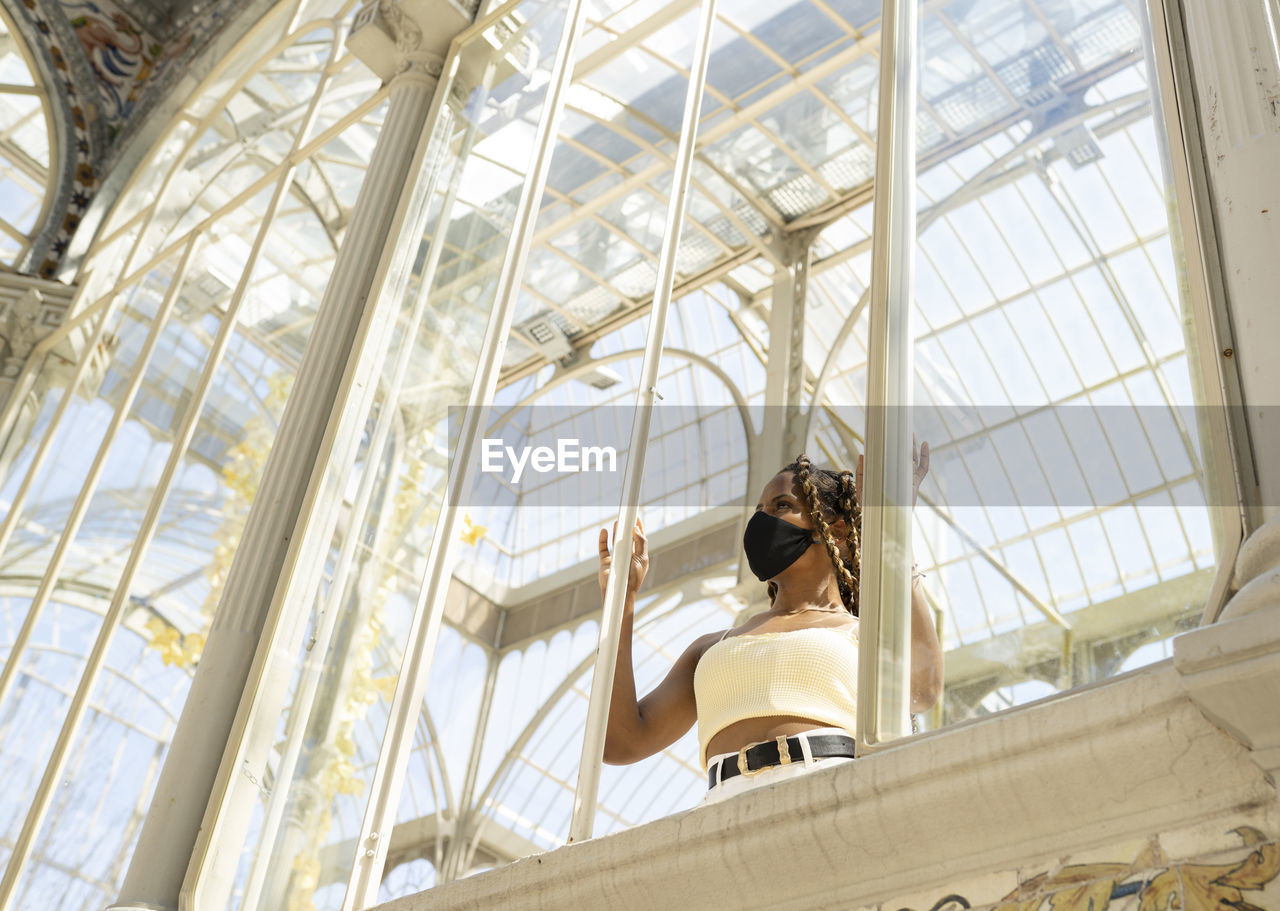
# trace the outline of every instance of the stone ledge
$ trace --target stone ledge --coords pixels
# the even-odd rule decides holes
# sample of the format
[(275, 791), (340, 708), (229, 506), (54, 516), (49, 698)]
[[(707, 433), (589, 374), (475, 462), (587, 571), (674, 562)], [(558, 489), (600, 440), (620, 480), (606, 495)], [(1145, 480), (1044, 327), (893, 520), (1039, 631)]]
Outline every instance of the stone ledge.
[(1080, 850), (1241, 809), (1275, 804), (1277, 791), (1244, 745), (1208, 720), (1188, 696), (1178, 671), (1167, 661), (1106, 682), (933, 733), (884, 752), (607, 836), (558, 849), (379, 906), (384, 911), (435, 909), (694, 908), (853, 908), (944, 884), (958, 876), (1023, 867)]
[[(1188, 632), (1174, 641), (1174, 661), (1188, 695), (1210, 721), (1228, 732), (1251, 750), (1254, 761), (1274, 778), (1280, 770), (1280, 606), (1269, 606)], [(1255, 585), (1266, 578), (1266, 573), (1249, 583)], [(1235, 604), (1247, 587), (1228, 604)]]

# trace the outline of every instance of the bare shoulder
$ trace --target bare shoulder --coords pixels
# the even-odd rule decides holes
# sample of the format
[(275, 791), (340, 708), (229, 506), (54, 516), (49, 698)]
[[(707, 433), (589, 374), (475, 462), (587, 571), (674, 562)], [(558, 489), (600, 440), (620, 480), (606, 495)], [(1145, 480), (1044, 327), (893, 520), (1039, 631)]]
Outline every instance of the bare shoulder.
[(676, 661), (674, 667), (680, 669), (685, 673), (692, 674), (705, 652), (723, 638), (726, 633), (730, 631), (726, 629), (703, 634), (692, 641)]
[(690, 658), (695, 664), (708, 648), (720, 641), (729, 630), (725, 629), (707, 633), (695, 639), (686, 649), (682, 658)]

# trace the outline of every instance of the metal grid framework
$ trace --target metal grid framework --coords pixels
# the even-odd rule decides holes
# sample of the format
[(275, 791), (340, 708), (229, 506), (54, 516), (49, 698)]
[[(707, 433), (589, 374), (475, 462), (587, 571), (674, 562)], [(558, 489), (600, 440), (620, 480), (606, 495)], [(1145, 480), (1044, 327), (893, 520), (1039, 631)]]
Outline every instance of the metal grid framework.
[[(1214, 564), (1195, 429), (1150, 417), (1195, 402), (1182, 332), (1160, 150), (1134, 6), (1120, 1), (929, 2), (921, 10), (916, 398), (937, 465), (916, 511), (914, 545), (939, 614), (948, 663), (947, 721), (1017, 703), (1130, 666), (1185, 622)], [(165, 659), (146, 623), (155, 617), (183, 637), (200, 631), (230, 554), (385, 112), (385, 89), (340, 46), (353, 3), (316, 2), (280, 4), (190, 101), (117, 206), (94, 247), (79, 310), (99, 312), (111, 363), (90, 389), (50, 392), (0, 491), (11, 505), (29, 472), (33, 481), (0, 562), (6, 646), (14, 641), (94, 459), (94, 443), (120, 406), (128, 412), (0, 718), (9, 742), (41, 745), (4, 758), (14, 782), (36, 783), (54, 741), (47, 720), (65, 706), (193, 399), (199, 419), (157, 521), (153, 547), (129, 585), (125, 629), (102, 671), (77, 747), (115, 758), (101, 775), (67, 767), (104, 834), (85, 861), (66, 800), (50, 809), (27, 874), (26, 908), (66, 891), (73, 907), (98, 907), (113, 897), (190, 673)], [(806, 0), (781, 8), (741, 1), (720, 3), (660, 383), (668, 411), (652, 444), (672, 467), (642, 505), (647, 530), (694, 542), (704, 512), (747, 497), (748, 439), (761, 428), (774, 280), (811, 238), (803, 349), (804, 402), (815, 405), (806, 446), (823, 462), (847, 466), (862, 447), (879, 6), (857, 0)], [(689, 0), (593, 1), (539, 214), (494, 412), (530, 439), (553, 433), (565, 414), (611, 415), (633, 397), (656, 270), (695, 12)], [(357, 616), (379, 627), (358, 668), (369, 698), (350, 724), (324, 840), (293, 880), (293, 900), (339, 908), (402, 654), (399, 650), (435, 521), (450, 446), (441, 402), (470, 377), (432, 375), (437, 361), (461, 369), (477, 342), (465, 308), (482, 310), (524, 176), (508, 141), (531, 131), (537, 116), (518, 104), (482, 127), (457, 186), (457, 212), (442, 240), (424, 336), (403, 388), (387, 453), (362, 452), (365, 469), (385, 474), (381, 524), (358, 516), (324, 568), (321, 597), (345, 598), (344, 565), (358, 567)], [(492, 639), (446, 625), (416, 735), (382, 898), (563, 843), (568, 825), (597, 622), (588, 618), (499, 650)], [(456, 573), (505, 608), (536, 598), (545, 580), (594, 578), (595, 535), (616, 505), (520, 510), (525, 498), (556, 497), (554, 484), (510, 487), (502, 504), (472, 510), (476, 527)], [(635, 650), (637, 686), (651, 686), (695, 635), (730, 624), (744, 604), (735, 563), (725, 562), (653, 590), (641, 603)], [(701, 788), (694, 733), (637, 767), (604, 770), (595, 830), (598, 835), (691, 805)], [(1109, 452), (1077, 452), (1051, 406), (1084, 403), (1134, 414)], [(982, 439), (998, 439), (1013, 481), (1033, 485), (1007, 506), (975, 503), (972, 458)], [(181, 288), (135, 399), (126, 390), (170, 283)], [(1086, 508), (1056, 485), (1088, 461), (1089, 476), (1112, 479)], [(981, 649), (1018, 636), (1029, 645), (1010, 662), (982, 662)], [(227, 319), (236, 324), (203, 395), (201, 377)], [(551, 323), (571, 353), (549, 355), (531, 326)], [(953, 415), (977, 407), (1003, 406), (1004, 420), (957, 424)], [(12, 844), (27, 807), (10, 805), (0, 836)], [(16, 134), (39, 122), (30, 115), (17, 126), (0, 125), (0, 153)], [(595, 386), (583, 378), (602, 367), (615, 375)], [(35, 84), (7, 94), (39, 100)], [(178, 260), (198, 237), (185, 273)]]
[(50, 162), (58, 160), (52, 133), (52, 124), (46, 90), (6, 12), (0, 8), (0, 263), (13, 267), (28, 254), (32, 239), (44, 220), (50, 187)]

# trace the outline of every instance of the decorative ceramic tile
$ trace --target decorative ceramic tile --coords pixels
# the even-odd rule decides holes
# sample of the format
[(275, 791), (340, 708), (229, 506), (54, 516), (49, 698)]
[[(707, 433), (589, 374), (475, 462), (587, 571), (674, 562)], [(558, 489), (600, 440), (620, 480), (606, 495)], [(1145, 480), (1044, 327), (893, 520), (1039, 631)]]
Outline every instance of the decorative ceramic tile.
[(1268, 834), (1268, 840), (1280, 839), (1280, 819), (1275, 805), (1248, 812), (1235, 813), (1228, 817), (1220, 817), (1160, 833), (1159, 840), (1162, 849), (1171, 862), (1199, 860), (1224, 852), (1237, 851), (1242, 842), (1237, 829), (1246, 826)]
[(935, 888), (927, 891), (897, 896), (891, 901), (883, 903), (883, 911), (958, 911), (962, 909), (993, 905), (1018, 886), (1015, 871), (1009, 870), (982, 875), (968, 876), (958, 880), (944, 888)]
[(166, 46), (157, 41), (111, 0), (58, 0), (58, 4), (72, 26), (97, 80), (100, 100), (99, 114), (107, 124), (109, 141), (114, 139), (137, 105), (140, 97), (151, 83), (158, 80), (191, 47), (193, 35), (189, 32), (179, 36)]
[[(1148, 866), (1161, 858), (1160, 852), (1151, 846), (1125, 861), (1069, 863), (1023, 881), (994, 907), (998, 911), (1162, 911), (1172, 908), (1194, 911), (1233, 908), (1243, 911), (1280, 911), (1275, 897), (1280, 896), (1280, 842), (1271, 841), (1257, 828), (1242, 825), (1236, 829), (1241, 844), (1214, 863), (1163, 862), (1163, 866)], [(1120, 857), (1127, 853), (1116, 849)]]
[(245, 0), (211, 3), (168, 42), (158, 42), (112, 0), (21, 0), (24, 16), (16, 22), (26, 41), (43, 61), (54, 119), (65, 125), (69, 139), (60, 161), (50, 162), (50, 169), (59, 175), (46, 222), (32, 248), (36, 258), (25, 267), (45, 278), (53, 278), (85, 213), (122, 144), (121, 140), (174, 84), (199, 49), (245, 4)]

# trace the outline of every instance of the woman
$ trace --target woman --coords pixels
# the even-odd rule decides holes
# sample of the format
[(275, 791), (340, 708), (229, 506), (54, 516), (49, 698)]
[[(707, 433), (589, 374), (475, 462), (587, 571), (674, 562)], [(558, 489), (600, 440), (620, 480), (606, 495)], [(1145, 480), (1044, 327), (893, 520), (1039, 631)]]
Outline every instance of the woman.
[[(701, 760), (710, 778), (705, 803), (824, 764), (852, 760), (856, 702), (861, 456), (855, 473), (815, 468), (803, 453), (768, 482), (744, 533), (744, 550), (753, 573), (767, 584), (771, 607), (736, 627), (704, 635), (692, 642), (653, 691), (637, 700), (631, 652), (635, 597), (649, 566), (643, 524), (637, 520), (603, 758), (609, 764), (634, 763), (671, 745), (698, 722)], [(922, 574), (913, 573), (911, 632), (911, 712), (923, 711), (937, 701), (942, 685), (942, 655), (931, 614), (919, 583)], [(928, 443), (916, 452), (913, 440), (913, 500), (928, 469)], [(599, 579), (603, 595), (611, 561), (607, 530), (599, 535)]]

